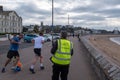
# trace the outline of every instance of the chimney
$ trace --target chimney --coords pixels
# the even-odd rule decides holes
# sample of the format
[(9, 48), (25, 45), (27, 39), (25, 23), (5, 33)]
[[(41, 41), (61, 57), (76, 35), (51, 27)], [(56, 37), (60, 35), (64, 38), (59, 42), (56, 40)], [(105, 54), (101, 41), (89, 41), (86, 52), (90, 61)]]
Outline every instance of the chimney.
[(4, 11), (3, 10), (3, 6), (0, 6), (0, 12)]

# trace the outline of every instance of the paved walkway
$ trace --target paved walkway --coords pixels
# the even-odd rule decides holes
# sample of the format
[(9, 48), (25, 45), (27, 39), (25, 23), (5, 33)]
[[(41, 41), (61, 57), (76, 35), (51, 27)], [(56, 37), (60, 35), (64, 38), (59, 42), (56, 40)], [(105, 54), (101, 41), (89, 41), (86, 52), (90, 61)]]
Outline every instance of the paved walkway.
[[(6, 73), (0, 73), (0, 80), (51, 80), (52, 70), (52, 64), (49, 59), (51, 56), (50, 52), (51, 46), (51, 42), (49, 43), (45, 43), (42, 50), (42, 53), (44, 57), (44, 60), (45, 70), (40, 70), (39, 67), (39, 63), (36, 64), (35, 68), (36, 74), (32, 74), (29, 72), (29, 68), (31, 64), (34, 54), (33, 51), (33, 47), (25, 48), (26, 49), (22, 49), (18, 52), (20, 52), (21, 60), (23, 64), (23, 67), (21, 72), (15, 73), (10, 70), (12, 63), (10, 63), (10, 64), (7, 68), (7, 69)], [(84, 47), (78, 40), (79, 39), (71, 37), (69, 38), (74, 44), (74, 54), (72, 58), (72, 63), (71, 61), (70, 69), (69, 73), (68, 80), (98, 80), (98, 78), (96, 76), (89, 63), (89, 61), (86, 56), (87, 52), (88, 53), (86, 49)], [(3, 63), (4, 63), (6, 58), (5, 57), (6, 55), (4, 54), (0, 56), (0, 70), (2, 67)]]

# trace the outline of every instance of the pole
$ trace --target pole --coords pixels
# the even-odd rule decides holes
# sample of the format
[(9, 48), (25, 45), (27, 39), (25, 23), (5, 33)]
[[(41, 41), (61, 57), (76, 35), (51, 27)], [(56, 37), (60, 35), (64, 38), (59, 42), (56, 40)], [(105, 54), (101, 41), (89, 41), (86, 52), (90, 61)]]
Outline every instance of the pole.
[(53, 28), (54, 20), (53, 22), (54, 14), (54, 8), (53, 10), (54, 6), (54, 1), (52, 0), (52, 30)]
[(68, 27), (69, 25), (69, 14), (68, 16)]
[(52, 0), (52, 45), (53, 43), (53, 31), (54, 19), (53, 21), (54, 17), (54, 1)]

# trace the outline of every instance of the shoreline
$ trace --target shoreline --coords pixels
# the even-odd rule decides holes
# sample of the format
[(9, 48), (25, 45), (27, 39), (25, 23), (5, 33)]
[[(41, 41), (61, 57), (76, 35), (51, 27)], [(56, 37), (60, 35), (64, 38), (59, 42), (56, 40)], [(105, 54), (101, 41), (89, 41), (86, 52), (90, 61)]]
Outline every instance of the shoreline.
[(119, 45), (120, 45), (120, 37), (112, 37), (114, 38), (109, 38), (109, 39)]

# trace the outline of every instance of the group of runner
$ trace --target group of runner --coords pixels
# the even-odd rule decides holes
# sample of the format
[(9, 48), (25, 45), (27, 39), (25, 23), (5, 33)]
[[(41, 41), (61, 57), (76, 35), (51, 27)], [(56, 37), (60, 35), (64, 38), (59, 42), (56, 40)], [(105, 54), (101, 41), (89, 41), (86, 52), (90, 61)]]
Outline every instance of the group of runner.
[[(13, 38), (10, 38), (8, 35), (8, 39), (10, 42), (10, 46), (9, 50), (7, 54), (7, 59), (4, 65), (3, 66), (2, 70), (0, 71), (3, 73), (7, 72), (6, 71), (6, 68), (7, 66), (12, 60), (14, 57), (14, 63), (12, 68), (10, 68), (16, 72), (19, 71), (21, 71), (22, 64), (20, 60), (20, 56), (18, 51), (19, 49), (19, 44), (21, 44), (21, 41), (19, 41), (23, 38), (23, 34), (19, 34), (18, 36), (15, 34), (13, 34)], [(32, 63), (29, 69), (31, 73), (32, 71), (33, 75), (35, 73), (34, 69), (34, 65), (35, 65), (38, 59), (40, 59), (40, 69), (42, 69), (43, 71), (44, 67), (42, 61), (41, 51), (42, 45), (44, 42), (44, 38), (42, 37), (43, 33), (39, 33), (39, 37), (33, 38), (32, 41), (34, 44), (34, 48), (35, 58)]]
[[(71, 57), (73, 54), (73, 43), (67, 39), (67, 33), (66, 31), (62, 31), (61, 34), (61, 38), (56, 40), (57, 41), (53, 42), (51, 50), (51, 54), (53, 55), (50, 59), (53, 64), (52, 69), (53, 69), (52, 71), (53, 75), (52, 76), (52, 80), (59, 80), (59, 75), (61, 78), (61, 80), (67, 80), (68, 72), (69, 72), (69, 68)], [(7, 59), (3, 67), (1, 72), (4, 73), (6, 72), (6, 68), (9, 62), (11, 62), (11, 61), (14, 56), (15, 60), (14, 65), (13, 64), (12, 70), (14, 70), (16, 72), (21, 71), (22, 64), (20, 60), (20, 56), (18, 51), (19, 47), (19, 44), (21, 44), (20, 40), (23, 38), (23, 35), (21, 34), (20, 33), (18, 37), (16, 34), (14, 34), (12, 39), (9, 38), (10, 44), (10, 48), (7, 54)], [(43, 62), (43, 58), (41, 54), (41, 50), (43, 43), (44, 45), (44, 39), (43, 34), (44, 33), (40, 32), (38, 37), (32, 39), (32, 43), (34, 43), (34, 50), (35, 56), (33, 61), (29, 69), (29, 71), (33, 74), (35, 74), (34, 68), (36, 63), (39, 58), (40, 61), (40, 69), (43, 70), (44, 68)]]

